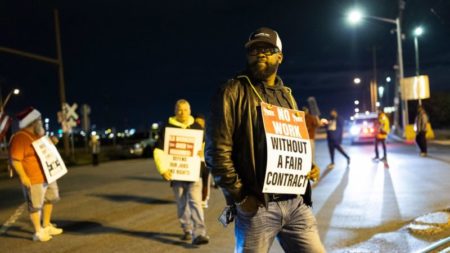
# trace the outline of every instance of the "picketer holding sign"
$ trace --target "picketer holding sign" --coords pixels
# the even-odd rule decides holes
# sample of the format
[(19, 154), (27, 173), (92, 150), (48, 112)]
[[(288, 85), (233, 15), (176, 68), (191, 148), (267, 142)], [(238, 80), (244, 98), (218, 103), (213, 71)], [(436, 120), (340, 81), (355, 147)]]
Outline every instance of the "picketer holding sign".
[(33, 236), (33, 240), (38, 241), (49, 241), (54, 235), (58, 235), (63, 232), (61, 228), (56, 228), (50, 221), (53, 208), (53, 203), (59, 200), (59, 193), (56, 181), (49, 183), (50, 180), (46, 179), (45, 173), (37, 153), (33, 146), (33, 142), (38, 141), (42, 138), (47, 138), (43, 127), (40, 112), (34, 108), (30, 107), (18, 114), (19, 124), (20, 130), (13, 135), (10, 142), (9, 152), (11, 164), (18, 175), (24, 190), (24, 195), (27, 203), (31, 221), (35, 232)]
[[(229, 206), (220, 220), (225, 224), (235, 219), (235, 252), (268, 252), (275, 237), (279, 239), (281, 245), (286, 252), (325, 252), (317, 228), (317, 223), (311, 210), (311, 187), (308, 179), (318, 179), (320, 172), (316, 166), (311, 166), (310, 147), (301, 114), (297, 111), (297, 105), (291, 91), (277, 75), (277, 70), (283, 59), (282, 44), (277, 32), (269, 28), (260, 28), (251, 34), (245, 46), (247, 50), (247, 69), (242, 73), (227, 81), (218, 91), (212, 102), (211, 111), (206, 130), (206, 145), (205, 160), (217, 184), (223, 191)], [(267, 121), (273, 129), (264, 129)], [(274, 118), (269, 120), (271, 113)]]
[(202, 146), (203, 138), (203, 130), (201, 126), (196, 123), (191, 115), (190, 105), (187, 100), (181, 99), (176, 102), (175, 109), (175, 116), (170, 117), (165, 127), (163, 127), (154, 152), (154, 160), (158, 171), (166, 181), (170, 181), (176, 199), (178, 212), (178, 219), (184, 232), (181, 238), (183, 240), (192, 240), (193, 245), (208, 244), (209, 238), (206, 234), (206, 229), (202, 204), (202, 180), (200, 180), (200, 156), (203, 157), (203, 150)]

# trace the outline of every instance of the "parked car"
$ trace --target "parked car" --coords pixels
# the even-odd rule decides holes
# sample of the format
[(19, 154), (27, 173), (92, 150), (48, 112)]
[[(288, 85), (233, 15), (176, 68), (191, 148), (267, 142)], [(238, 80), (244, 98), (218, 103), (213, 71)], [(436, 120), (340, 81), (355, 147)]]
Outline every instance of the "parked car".
[(153, 153), (157, 140), (153, 138), (149, 138), (145, 139), (140, 141), (141, 142), (136, 143), (131, 147), (130, 147), (129, 151), (131, 155), (136, 156), (148, 157), (152, 157)]
[(376, 134), (375, 129), (375, 125), (378, 119), (378, 115), (375, 113), (370, 113), (366, 114), (356, 114), (351, 122), (350, 129), (351, 144), (360, 143), (366, 143), (373, 142)]

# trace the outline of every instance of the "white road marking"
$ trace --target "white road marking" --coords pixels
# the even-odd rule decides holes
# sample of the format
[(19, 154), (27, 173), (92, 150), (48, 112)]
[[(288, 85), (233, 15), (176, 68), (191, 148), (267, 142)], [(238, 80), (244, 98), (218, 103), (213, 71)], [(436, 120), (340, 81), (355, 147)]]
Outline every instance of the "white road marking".
[(0, 235), (4, 234), (17, 220), (25, 210), (26, 208), (26, 203), (24, 203), (18, 207), (14, 213), (0, 228)]

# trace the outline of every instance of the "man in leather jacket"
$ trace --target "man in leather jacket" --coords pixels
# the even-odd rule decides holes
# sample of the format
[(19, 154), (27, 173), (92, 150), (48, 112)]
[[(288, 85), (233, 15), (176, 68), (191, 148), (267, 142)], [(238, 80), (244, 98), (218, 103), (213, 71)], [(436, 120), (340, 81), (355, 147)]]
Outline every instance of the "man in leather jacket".
[[(283, 58), (281, 41), (276, 31), (263, 27), (253, 32), (245, 46), (247, 50), (247, 70), (224, 84), (218, 91), (213, 100), (206, 130), (206, 162), (211, 171), (216, 183), (223, 191), (228, 205), (236, 207), (236, 215), (235, 233), (236, 239), (235, 252), (268, 252), (276, 235), (281, 245), (286, 252), (325, 252), (319, 237), (316, 221), (311, 209), (311, 188), (309, 182), (305, 195), (277, 194), (262, 193), (262, 188), (266, 170), (267, 155), (265, 133), (260, 108), (260, 102), (297, 110), (297, 105), (288, 87), (284, 86), (283, 82), (277, 74), (277, 69)], [(309, 175), (310, 179), (318, 180), (320, 170), (314, 165)]]

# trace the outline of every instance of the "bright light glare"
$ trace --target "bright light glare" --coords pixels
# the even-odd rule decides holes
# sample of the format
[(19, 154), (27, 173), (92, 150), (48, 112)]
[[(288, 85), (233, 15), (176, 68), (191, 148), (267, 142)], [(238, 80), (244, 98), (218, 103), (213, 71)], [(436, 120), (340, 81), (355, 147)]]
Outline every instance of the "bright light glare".
[(352, 135), (356, 135), (359, 134), (360, 130), (361, 129), (357, 126), (352, 126), (350, 130), (350, 132)]
[(386, 77), (386, 82), (391, 82), (391, 77), (387, 76), (389, 77)]
[(380, 96), (380, 98), (382, 98), (384, 93), (384, 87), (383, 86), (379, 86), (378, 88), (378, 92)]
[(359, 110), (360, 109), (356, 108), (354, 109), (355, 113), (359, 113)]
[(348, 15), (347, 19), (350, 24), (356, 24), (360, 22), (363, 17), (362, 11), (354, 9), (349, 12)]
[(13, 92), (13, 94), (18, 95), (20, 92), (20, 90), (18, 89), (14, 89)]
[(380, 107), (380, 102), (377, 101), (376, 103), (376, 107)]
[(355, 78), (354, 78), (353, 82), (356, 84), (360, 84), (361, 83), (361, 79), (357, 77)]
[(355, 100), (354, 103), (355, 105), (359, 105), (359, 100)]
[(421, 36), (422, 35), (424, 31), (422, 27), (417, 27), (416, 29), (415, 27), (414, 34), (416, 36)]

